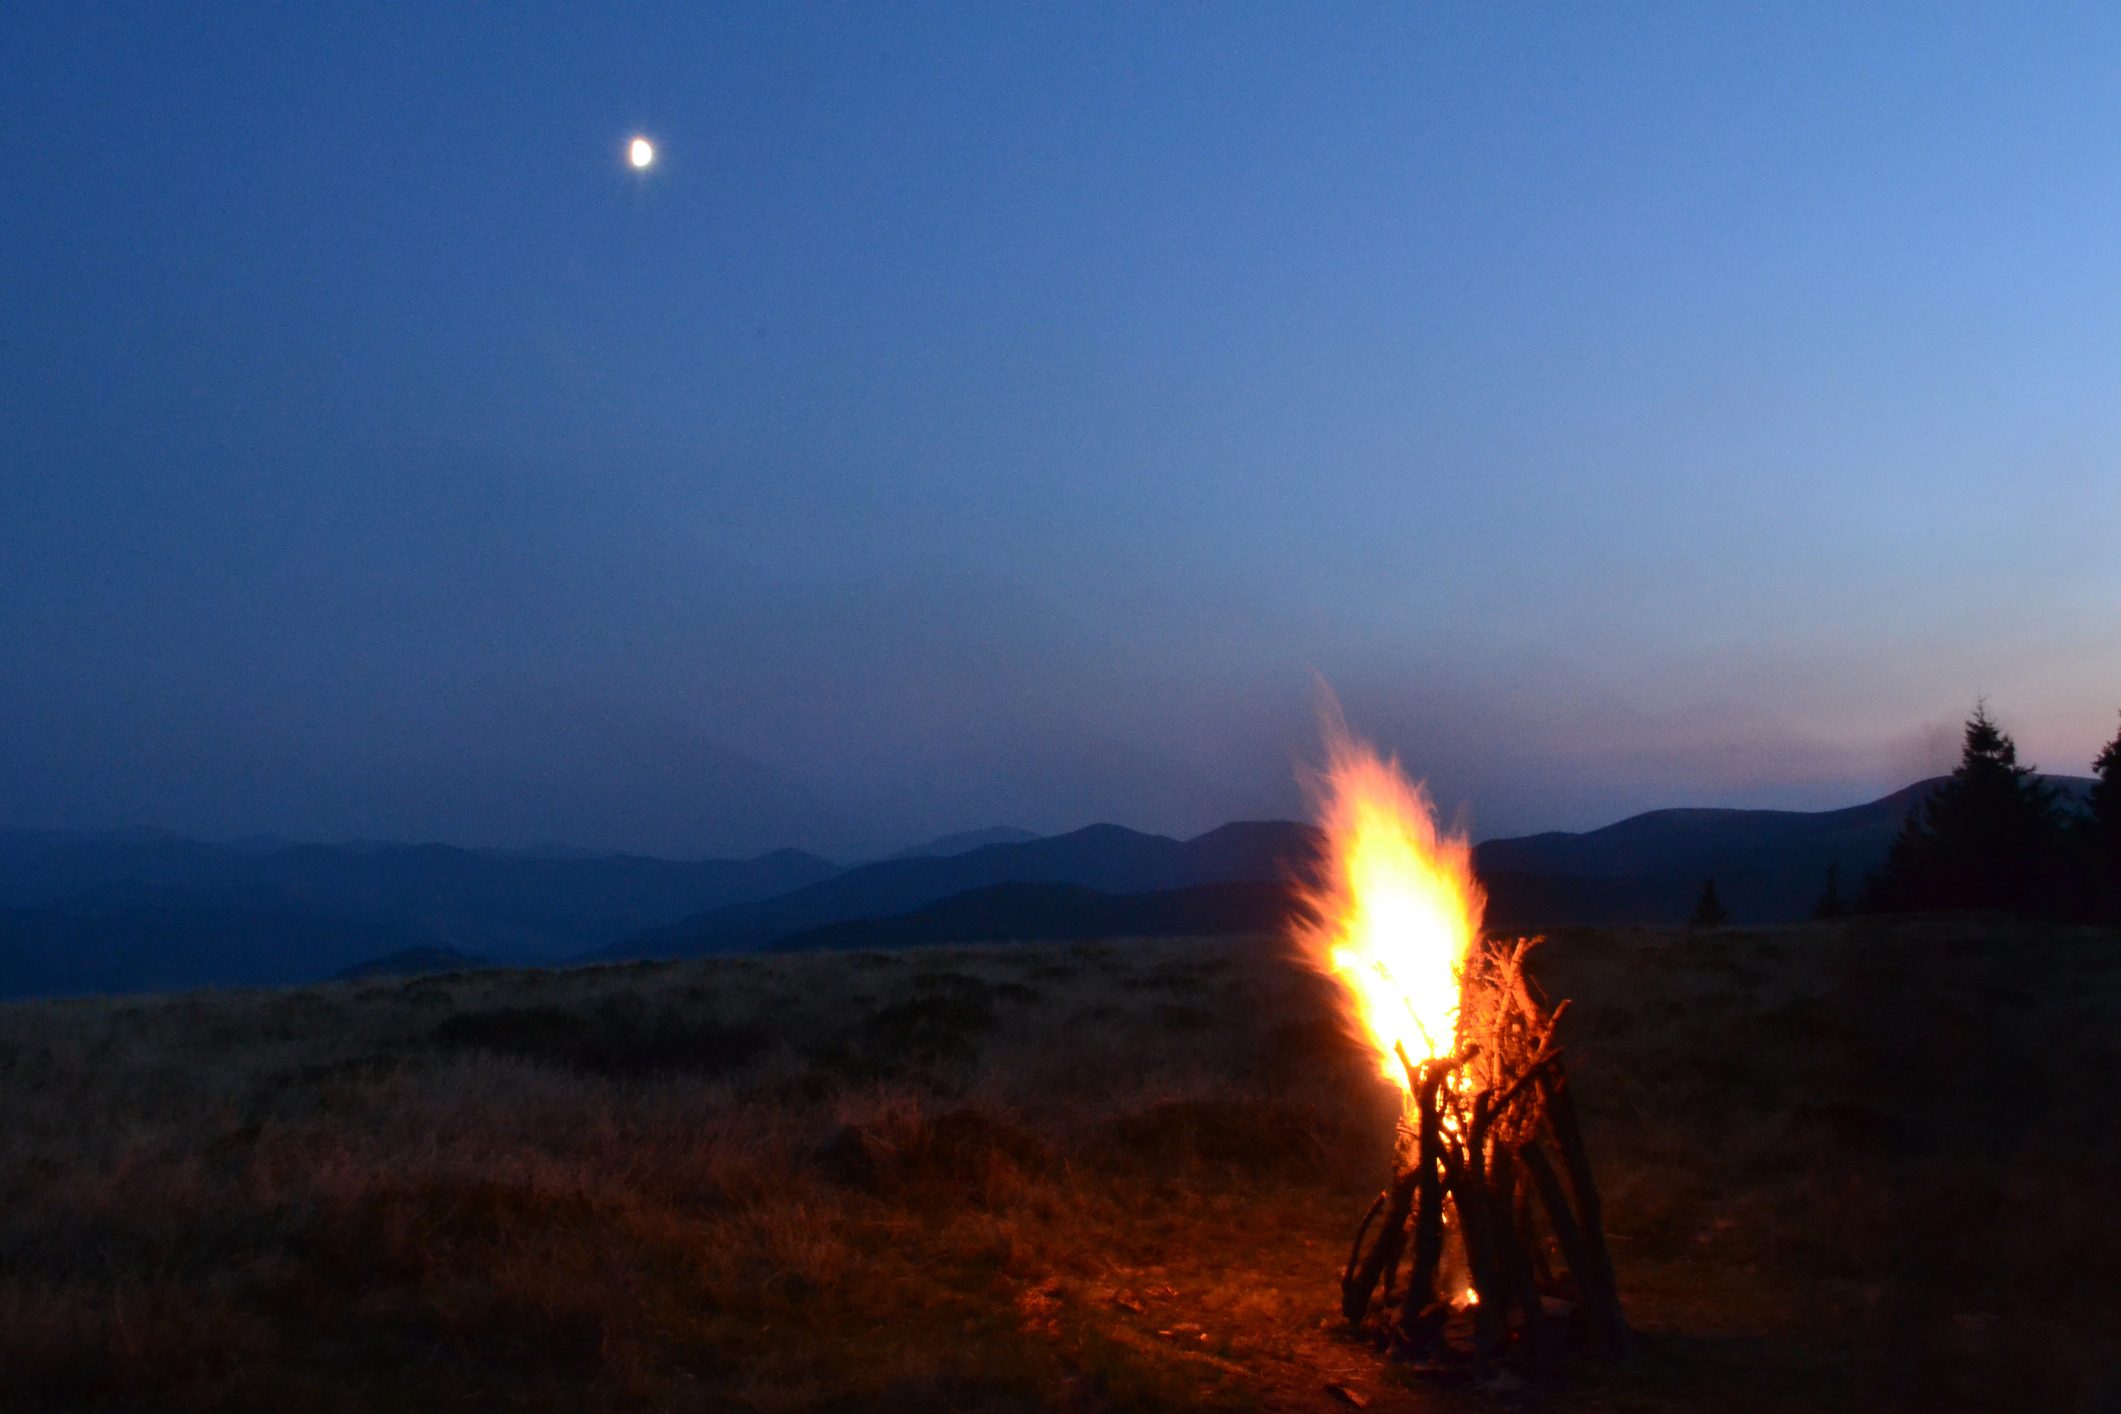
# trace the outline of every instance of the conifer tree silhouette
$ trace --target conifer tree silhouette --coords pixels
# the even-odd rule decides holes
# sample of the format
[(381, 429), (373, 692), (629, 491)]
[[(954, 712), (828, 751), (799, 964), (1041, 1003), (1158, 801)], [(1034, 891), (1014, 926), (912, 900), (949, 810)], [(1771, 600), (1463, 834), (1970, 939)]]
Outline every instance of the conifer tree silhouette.
[(2121, 730), (2117, 730), (2115, 738), (2106, 744), (2093, 763), (2095, 781), (2087, 796), (2086, 826), (2092, 845), (2091, 856), (2098, 875), (2097, 886), (2105, 895), (2105, 906), (2112, 911), (2121, 911)]
[(1813, 919), (1828, 920), (1841, 917), (1847, 909), (1841, 892), (1838, 860), (1828, 863), (1823, 890), (1813, 909)]
[(2039, 888), (2061, 825), (2054, 792), (2017, 760), (2015, 744), (1989, 715), (1984, 701), (1966, 723), (1961, 761), (1950, 777), (1911, 812), (1866, 892), (1867, 907), (1889, 910), (1995, 909), (2026, 912), (2040, 905)]
[(1715, 881), (1712, 877), (1706, 883), (1689, 920), (1689, 927), (1700, 929), (1722, 927), (1730, 917), (1717, 896)]

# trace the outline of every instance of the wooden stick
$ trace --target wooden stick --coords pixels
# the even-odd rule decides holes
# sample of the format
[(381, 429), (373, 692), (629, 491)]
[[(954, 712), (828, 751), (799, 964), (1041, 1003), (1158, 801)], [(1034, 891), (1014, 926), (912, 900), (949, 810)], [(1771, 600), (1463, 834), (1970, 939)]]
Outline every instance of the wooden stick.
[[(1545, 1242), (1539, 1239), (1535, 1223), (1534, 1204), (1536, 1200), (1535, 1185), (1526, 1171), (1520, 1174), (1514, 1201), (1516, 1230), (1522, 1235), (1532, 1267), (1536, 1290), (1547, 1290), (1555, 1284), (1555, 1275)], [(1519, 1151), (1513, 1145), (1513, 1155)]]
[(1584, 1305), (1594, 1347), (1606, 1354), (1607, 1334), (1604, 1326), (1589, 1309), (1590, 1269), (1593, 1263), (1584, 1242), (1583, 1235), (1559, 1178), (1537, 1139), (1525, 1142), (1518, 1150), (1519, 1161), (1532, 1179), (1544, 1207), (1581, 1301)]
[(1442, 1140), (1437, 1094), (1446, 1077), (1462, 1063), (1463, 1057), (1447, 1061), (1433, 1061), (1420, 1066), (1417, 1093), (1418, 1123), (1416, 1145), (1413, 1221), (1413, 1265), (1401, 1307), (1400, 1332), (1408, 1339), (1418, 1338), (1417, 1319), (1435, 1300), (1435, 1274), (1442, 1255), (1444, 1186), (1440, 1165), (1449, 1152)]
[(1548, 1126), (1559, 1146), (1580, 1221), (1584, 1250), (1589, 1266), (1579, 1277), (1594, 1318), (1604, 1327), (1605, 1340), (1615, 1359), (1625, 1358), (1632, 1341), (1617, 1294), (1617, 1282), (1603, 1231), (1601, 1204), (1565, 1071), (1558, 1067), (1548, 1072), (1541, 1083), (1547, 1103)]
[(1348, 1290), (1354, 1279), (1362, 1252), (1364, 1239), (1372, 1223), (1388, 1202), (1388, 1192), (1381, 1192), (1372, 1203), (1359, 1223), (1343, 1273), (1342, 1282), (1344, 1301)]
[[(1416, 1183), (1414, 1171), (1410, 1170), (1395, 1178), (1390, 1190), (1372, 1204), (1372, 1216), (1382, 1207), (1384, 1223), (1367, 1257), (1358, 1266), (1353, 1251), (1342, 1281), (1342, 1308), (1345, 1318), (1351, 1322), (1361, 1322), (1388, 1261), (1396, 1262), (1399, 1248), (1403, 1242), (1410, 1206), (1413, 1202)], [(1357, 1251), (1363, 1234), (1359, 1229), (1357, 1236)], [(1365, 1217), (1364, 1228), (1368, 1226), (1370, 1218)]]
[(1480, 1150), (1485, 1147), (1491, 1127), (1507, 1109), (1547, 1072), (1559, 1064), (1562, 1053), (1557, 1047), (1542, 1051), (1535, 1060), (1506, 1086), (1492, 1101), (1484, 1105), (1477, 1103), (1475, 1115), (1467, 1140), (1468, 1150)]
[[(1513, 957), (1509, 980), (1513, 991), (1523, 1011), (1530, 1017), (1538, 1017), (1544, 1013), (1544, 1009), (1533, 993), (1532, 986), (1524, 971), (1524, 961), (1534, 947), (1544, 941), (1540, 936), (1522, 940)], [(1566, 1002), (1555, 1009), (1553, 1016), (1558, 1017), (1561, 1009), (1566, 1006)]]
[(1405, 1249), (1406, 1225), (1402, 1224), (1398, 1231), (1398, 1240), (1394, 1242), (1387, 1256), (1381, 1283), (1381, 1299), (1389, 1306), (1395, 1299), (1394, 1294), (1398, 1278), (1401, 1259)]
[(1470, 1278), (1478, 1303), (1473, 1313), (1475, 1333), (1475, 1372), (1484, 1372), (1499, 1350), (1508, 1296), (1500, 1270), (1497, 1237), (1487, 1201), (1484, 1167), (1477, 1151), (1468, 1151), (1464, 1158), (1450, 1165), (1462, 1240)]
[(1509, 1290), (1495, 1294), (1498, 1302), (1508, 1299), (1517, 1306), (1522, 1322), (1523, 1339), (1534, 1363), (1545, 1364), (1548, 1356), (1544, 1339), (1544, 1314), (1527, 1245), (1532, 1233), (1528, 1225), (1516, 1221), (1515, 1212), (1523, 1181), (1516, 1168), (1512, 1149), (1498, 1144), (1490, 1168), (1490, 1221), (1496, 1232), (1501, 1271)]

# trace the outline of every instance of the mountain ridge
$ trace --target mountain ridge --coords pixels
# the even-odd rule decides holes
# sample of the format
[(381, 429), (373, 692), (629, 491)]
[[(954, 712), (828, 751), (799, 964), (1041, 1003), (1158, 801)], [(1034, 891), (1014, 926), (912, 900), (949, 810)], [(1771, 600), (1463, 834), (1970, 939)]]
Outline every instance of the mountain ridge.
[[(732, 902), (775, 895), (840, 872), (840, 865), (801, 851), (783, 848), (747, 859), (682, 861), (627, 855), (569, 858), (488, 852), (435, 843), (296, 843), (263, 850), (133, 831), (121, 835), (0, 830), (0, 908), (28, 909), (93, 921), (129, 910), (158, 910), (196, 926), (209, 917), (276, 915), (386, 928), (405, 945), (451, 948), (508, 963), (550, 963), (649, 927)], [(87, 970), (95, 972), (93, 926), (75, 926)]]
[[(1284, 916), (1272, 889), (1213, 893), (1216, 885), (1285, 885), (1317, 857), (1317, 830), (1298, 821), (1236, 821), (1184, 840), (1103, 822), (1055, 836), (974, 845), (959, 854), (888, 859), (848, 868), (792, 848), (740, 860), (676, 861), (645, 856), (481, 851), (440, 844), (204, 842), (153, 830), (82, 833), (0, 829), (0, 996), (306, 981), (412, 949), (471, 955), (505, 966), (702, 955), (766, 948), (815, 930), (856, 923), (898, 938), (920, 932), (902, 919), (960, 898), (928, 931), (961, 927), (983, 907), (990, 926), (1043, 935), (1063, 926), (1198, 930)], [(1736, 922), (1778, 922), (1807, 916), (1832, 864), (1850, 896), (1940, 776), (1848, 808), (1816, 812), (1679, 807), (1643, 812), (1588, 832), (1551, 831), (1481, 842), (1473, 853), (1494, 928), (1526, 930), (1576, 923), (1681, 922), (1710, 876)], [(1039, 916), (1036, 893), (978, 893), (1017, 884), (1071, 886), (1132, 904), (1047, 896), (1053, 916)], [(2086, 778), (2046, 777), (2064, 796), (2081, 797)], [(1176, 901), (1144, 897), (1207, 889)]]
[(1103, 823), (1019, 844), (995, 844), (952, 857), (878, 861), (774, 898), (717, 909), (626, 939), (577, 960), (608, 961), (647, 956), (696, 956), (760, 948), (787, 934), (850, 919), (903, 912), (972, 888), (1009, 883), (1069, 883), (1119, 895), (1205, 883), (1274, 880), (1287, 875), (1281, 861), (1312, 828), (1285, 822), (1235, 822), (1186, 841)]
[(785, 936), (770, 945), (769, 951), (840, 951), (954, 943), (1031, 941), (1092, 937), (1240, 935), (1275, 927), (1294, 903), (1287, 885), (1264, 882), (1233, 882), (1115, 895), (1068, 883), (1005, 883), (959, 893), (895, 918), (848, 920)]
[[(1737, 922), (1789, 921), (1809, 915), (1831, 865), (1840, 868), (1844, 892), (1853, 892), (1882, 858), (1909, 811), (1947, 778), (1935, 776), (1857, 805), (1816, 812), (1715, 807), (1675, 807), (1643, 812), (1586, 832), (1553, 831), (1487, 841), (1474, 847), (1475, 869), (1491, 896), (1490, 923), (1499, 928), (1527, 929), (1577, 923), (1674, 923), (1684, 921), (1705, 879), (1712, 877)], [(1319, 836), (1312, 825), (1288, 821), (1239, 821), (1183, 841), (1104, 823), (1030, 842), (1038, 856), (1018, 854), (1028, 846), (999, 844), (943, 860), (879, 861), (790, 895), (708, 912), (613, 944), (578, 961), (717, 954), (777, 946), (783, 939), (857, 921), (879, 929), (941, 902), (1007, 883), (1059, 883), (1120, 895), (1238, 882), (1286, 883), (1316, 858)], [(2087, 778), (2042, 777), (2067, 796), (2082, 795)], [(1015, 928), (1040, 926), (1021, 911), (1010, 918)], [(918, 874), (899, 866), (926, 865)]]
[(1035, 832), (1011, 826), (993, 826), (985, 828), (953, 832), (883, 857), (890, 860), (949, 857), (991, 845), (1025, 843), (1042, 837)]

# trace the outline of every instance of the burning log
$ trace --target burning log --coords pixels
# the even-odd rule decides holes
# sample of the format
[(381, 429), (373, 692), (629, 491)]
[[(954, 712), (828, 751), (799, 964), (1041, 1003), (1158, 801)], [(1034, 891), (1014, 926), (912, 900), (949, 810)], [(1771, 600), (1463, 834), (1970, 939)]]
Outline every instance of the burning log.
[[(1559, 1349), (1552, 1309), (1571, 1312), (1583, 1348), (1608, 1359), (1624, 1356), (1630, 1342), (1602, 1226), (1602, 1210), (1556, 1034), (1567, 1003), (1549, 1007), (1524, 970), (1536, 939), (1483, 942), (1478, 928), (1485, 898), (1472, 875), (1467, 841), (1438, 833), (1426, 797), (1389, 762), (1337, 738), (1325, 778), (1326, 869), (1296, 936), (1316, 964), (1341, 981), (1358, 1029), (1403, 1093), (1391, 1180), (1362, 1218), (1341, 1277), (1342, 1314), (1360, 1328), (1378, 1306), (1377, 1331), (1399, 1358), (1446, 1363), (1468, 1358), (1477, 1373), (1506, 1358), (1545, 1364)], [(1470, 1282), (1455, 1300), (1438, 1292), (1446, 1258), (1460, 1259)], [(1459, 1350), (1448, 1334), (1471, 1323), (1470, 1350)], [(1393, 1279), (1411, 1246), (1409, 1280), (1396, 1294)]]
[[(1406, 1234), (1407, 1220), (1414, 1201), (1417, 1176), (1411, 1167), (1399, 1174), (1388, 1191), (1379, 1195), (1359, 1225), (1342, 1279), (1342, 1310), (1347, 1319), (1359, 1323), (1381, 1278), (1390, 1286), (1390, 1272), (1395, 1272)], [(1385, 1215), (1378, 1241), (1369, 1248), (1367, 1257), (1363, 1256), (1365, 1235), (1381, 1210)]]
[[(1437, 1275), (1449, 1241), (1455, 1241), (1470, 1278), (1473, 1364), (1484, 1368), (1514, 1350), (1536, 1365), (1551, 1358), (1550, 1302), (1580, 1312), (1586, 1348), (1602, 1356), (1624, 1356), (1629, 1339), (1602, 1233), (1599, 1200), (1553, 1033), (1561, 1008), (1544, 1009), (1523, 973), (1529, 941), (1482, 949), (1467, 980), (1461, 1027), (1484, 1036), (1448, 1059), (1419, 1062), (1402, 1056), (1412, 1098), (1402, 1119), (1394, 1179), (1364, 1218), (1342, 1280), (1342, 1313), (1359, 1326), (1378, 1300), (1380, 1280), (1410, 1240), (1414, 1254), (1410, 1280), (1381, 1325), (1399, 1356), (1420, 1359), (1448, 1356), (1445, 1329), (1457, 1311), (1438, 1296)], [(1389, 1310), (1395, 1299), (1386, 1282), (1382, 1304)]]

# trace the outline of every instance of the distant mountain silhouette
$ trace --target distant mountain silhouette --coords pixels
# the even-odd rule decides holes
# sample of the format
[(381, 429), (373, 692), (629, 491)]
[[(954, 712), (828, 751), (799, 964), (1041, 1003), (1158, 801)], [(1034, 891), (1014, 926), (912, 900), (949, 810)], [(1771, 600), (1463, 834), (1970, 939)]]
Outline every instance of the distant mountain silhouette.
[(1824, 812), (1698, 808), (1663, 809), (1640, 814), (1586, 833), (1553, 832), (1489, 841), (1476, 849), (1479, 865), (1502, 872), (1606, 877), (1699, 871), (1809, 841), (1830, 848), (1846, 843), (1860, 850), (1868, 847), (1868, 831), (1895, 831), (1911, 807), (1939, 784), (1942, 777), (1912, 785), (1866, 804)]
[(797, 850), (782, 850), (750, 860), (682, 862), (632, 856), (574, 859), (496, 856), (439, 845), (394, 845), (355, 849), (304, 844), (250, 861), (212, 884), (207, 896), (262, 907), (292, 907), (401, 922), (433, 944), (534, 961), (551, 960), (700, 909), (775, 895), (837, 874), (838, 866)]
[[(0, 830), (0, 996), (307, 982), (413, 949), (508, 964), (713, 954), (776, 946), (898, 946), (905, 940), (1088, 936), (1099, 929), (1144, 934), (1275, 926), (1287, 899), (1279, 890), (1315, 857), (1317, 832), (1303, 823), (1236, 823), (1185, 841), (1104, 824), (1061, 835), (885, 860), (849, 869), (792, 849), (745, 860), (696, 861), (459, 849), (442, 845), (209, 843), (142, 829), (90, 834)], [(1474, 851), (1494, 928), (1519, 932), (1573, 923), (1682, 923), (1709, 876), (1736, 922), (1779, 922), (1807, 916), (1832, 863), (1850, 890), (1877, 864), (1908, 811), (1938, 782), (1928, 780), (1863, 805), (1826, 812), (1683, 809), (1648, 812), (1587, 833), (1556, 832), (1485, 842)], [(2082, 796), (2084, 778), (2048, 777), (2066, 796)], [(931, 843), (932, 851), (988, 836), (991, 830)]]
[[(891, 946), (886, 942), (820, 942), (817, 935), (836, 924), (861, 924), (836, 937), (967, 939), (965, 920), (983, 917), (1012, 936), (1070, 936), (1097, 913), (1076, 894), (986, 893), (1004, 884), (1065, 884), (1115, 897), (1222, 883), (1283, 884), (1315, 857), (1318, 837), (1312, 827), (1289, 821), (1233, 824), (1185, 842), (1107, 824), (1016, 845), (993, 845), (951, 858), (880, 861), (776, 898), (719, 909), (622, 940), (585, 960), (712, 954), (779, 946)], [(1791, 921), (1809, 916), (1830, 863), (1838, 863), (1844, 881), (1859, 880), (1877, 864), (1907, 813), (1942, 777), (1851, 808), (1820, 812), (1708, 809), (1656, 810), (1584, 833), (1557, 832), (1485, 842), (1475, 849), (1475, 867), (1489, 895), (1488, 926), (1510, 932), (1573, 924), (1684, 923), (1707, 877), (1714, 877), (1735, 922)], [(2081, 792), (2087, 781), (2052, 777), (2064, 792)], [(1042, 921), (1035, 912), (1042, 898), (1056, 911)]]
[(45, 907), (73, 897), (114, 888), (183, 884), (248, 857), (254, 852), (241, 846), (204, 842), (151, 830), (131, 829), (102, 832), (68, 832), (0, 829), (0, 907)]
[[(1170, 936), (1251, 935), (1282, 932), (1297, 905), (1294, 886), (1284, 882), (1235, 882), (1113, 896), (1069, 883), (1003, 884), (970, 890), (895, 916), (849, 920), (788, 934), (767, 945), (772, 951), (885, 949), (956, 943)], [(1494, 874), (1483, 881), (1490, 894), (1486, 922), (1492, 932), (1522, 932), (1571, 925), (1682, 922), (1701, 886), (1693, 876), (1563, 877)]]
[(679, 861), (620, 855), (574, 858), (469, 850), (438, 844), (297, 844), (262, 851), (166, 836), (68, 834), (0, 831), (0, 904), (104, 915), (121, 908), (267, 913), (364, 920), (402, 930), (412, 941), (519, 961), (551, 961), (705, 909), (781, 893), (832, 876), (840, 866), (801, 851), (782, 850), (747, 860)]
[(1280, 929), (1292, 905), (1291, 889), (1283, 884), (1239, 881), (1116, 896), (1068, 883), (1009, 883), (971, 890), (897, 917), (845, 921), (789, 935), (774, 943), (774, 950), (881, 949), (944, 943), (1126, 937), (1243, 935)]
[[(1070, 884), (1004, 884), (971, 890), (896, 916), (850, 920), (783, 936), (769, 945), (772, 951), (884, 949), (958, 943), (1172, 936), (1240, 936), (1282, 932), (1297, 905), (1295, 886), (1276, 882), (1235, 882), (1113, 896)], [(1528, 932), (1555, 926), (1682, 922), (1701, 889), (1695, 876), (1557, 877), (1497, 873), (1482, 879), (1489, 895), (1485, 926), (1495, 932)]]
[(477, 955), (442, 947), (421, 946), (401, 950), (348, 967), (334, 974), (334, 980), (405, 977), (474, 969), (493, 966), (490, 960)]
[(0, 908), (0, 998), (175, 990), (213, 986), (286, 985), (316, 981), (362, 959), (406, 948), (414, 941), (406, 931), (387, 924), (282, 913), (131, 907), (104, 912), (78, 913), (44, 909)]
[[(1947, 778), (1936, 776), (1859, 806), (1820, 812), (1719, 809), (1670, 809), (1647, 812), (1587, 833), (1552, 832), (1483, 843), (1475, 851), (1476, 868), (1491, 894), (1490, 923), (1497, 928), (1528, 929), (1572, 923), (1678, 923), (1686, 920), (1706, 878), (1716, 878), (1719, 896), (1737, 923), (1787, 922), (1807, 917), (1820, 894), (1829, 865), (1838, 864), (1844, 889), (1855, 886), (1878, 865), (1909, 811)], [(2045, 776), (2067, 799), (2082, 798), (2090, 778)]]
[(1008, 883), (1066, 883), (1117, 895), (1211, 883), (1280, 881), (1317, 847), (1312, 827), (1284, 822), (1245, 822), (1227, 825), (1186, 842), (1106, 824), (1013, 845), (992, 845), (953, 857), (888, 860), (866, 865), (776, 898), (717, 909), (625, 939), (583, 960), (700, 955), (760, 949), (790, 934), (847, 920), (889, 917), (973, 889)]
[(992, 845), (1025, 843), (1040, 838), (1035, 832), (1008, 826), (997, 826), (950, 834), (897, 852), (887, 857), (892, 860), (949, 857)]

